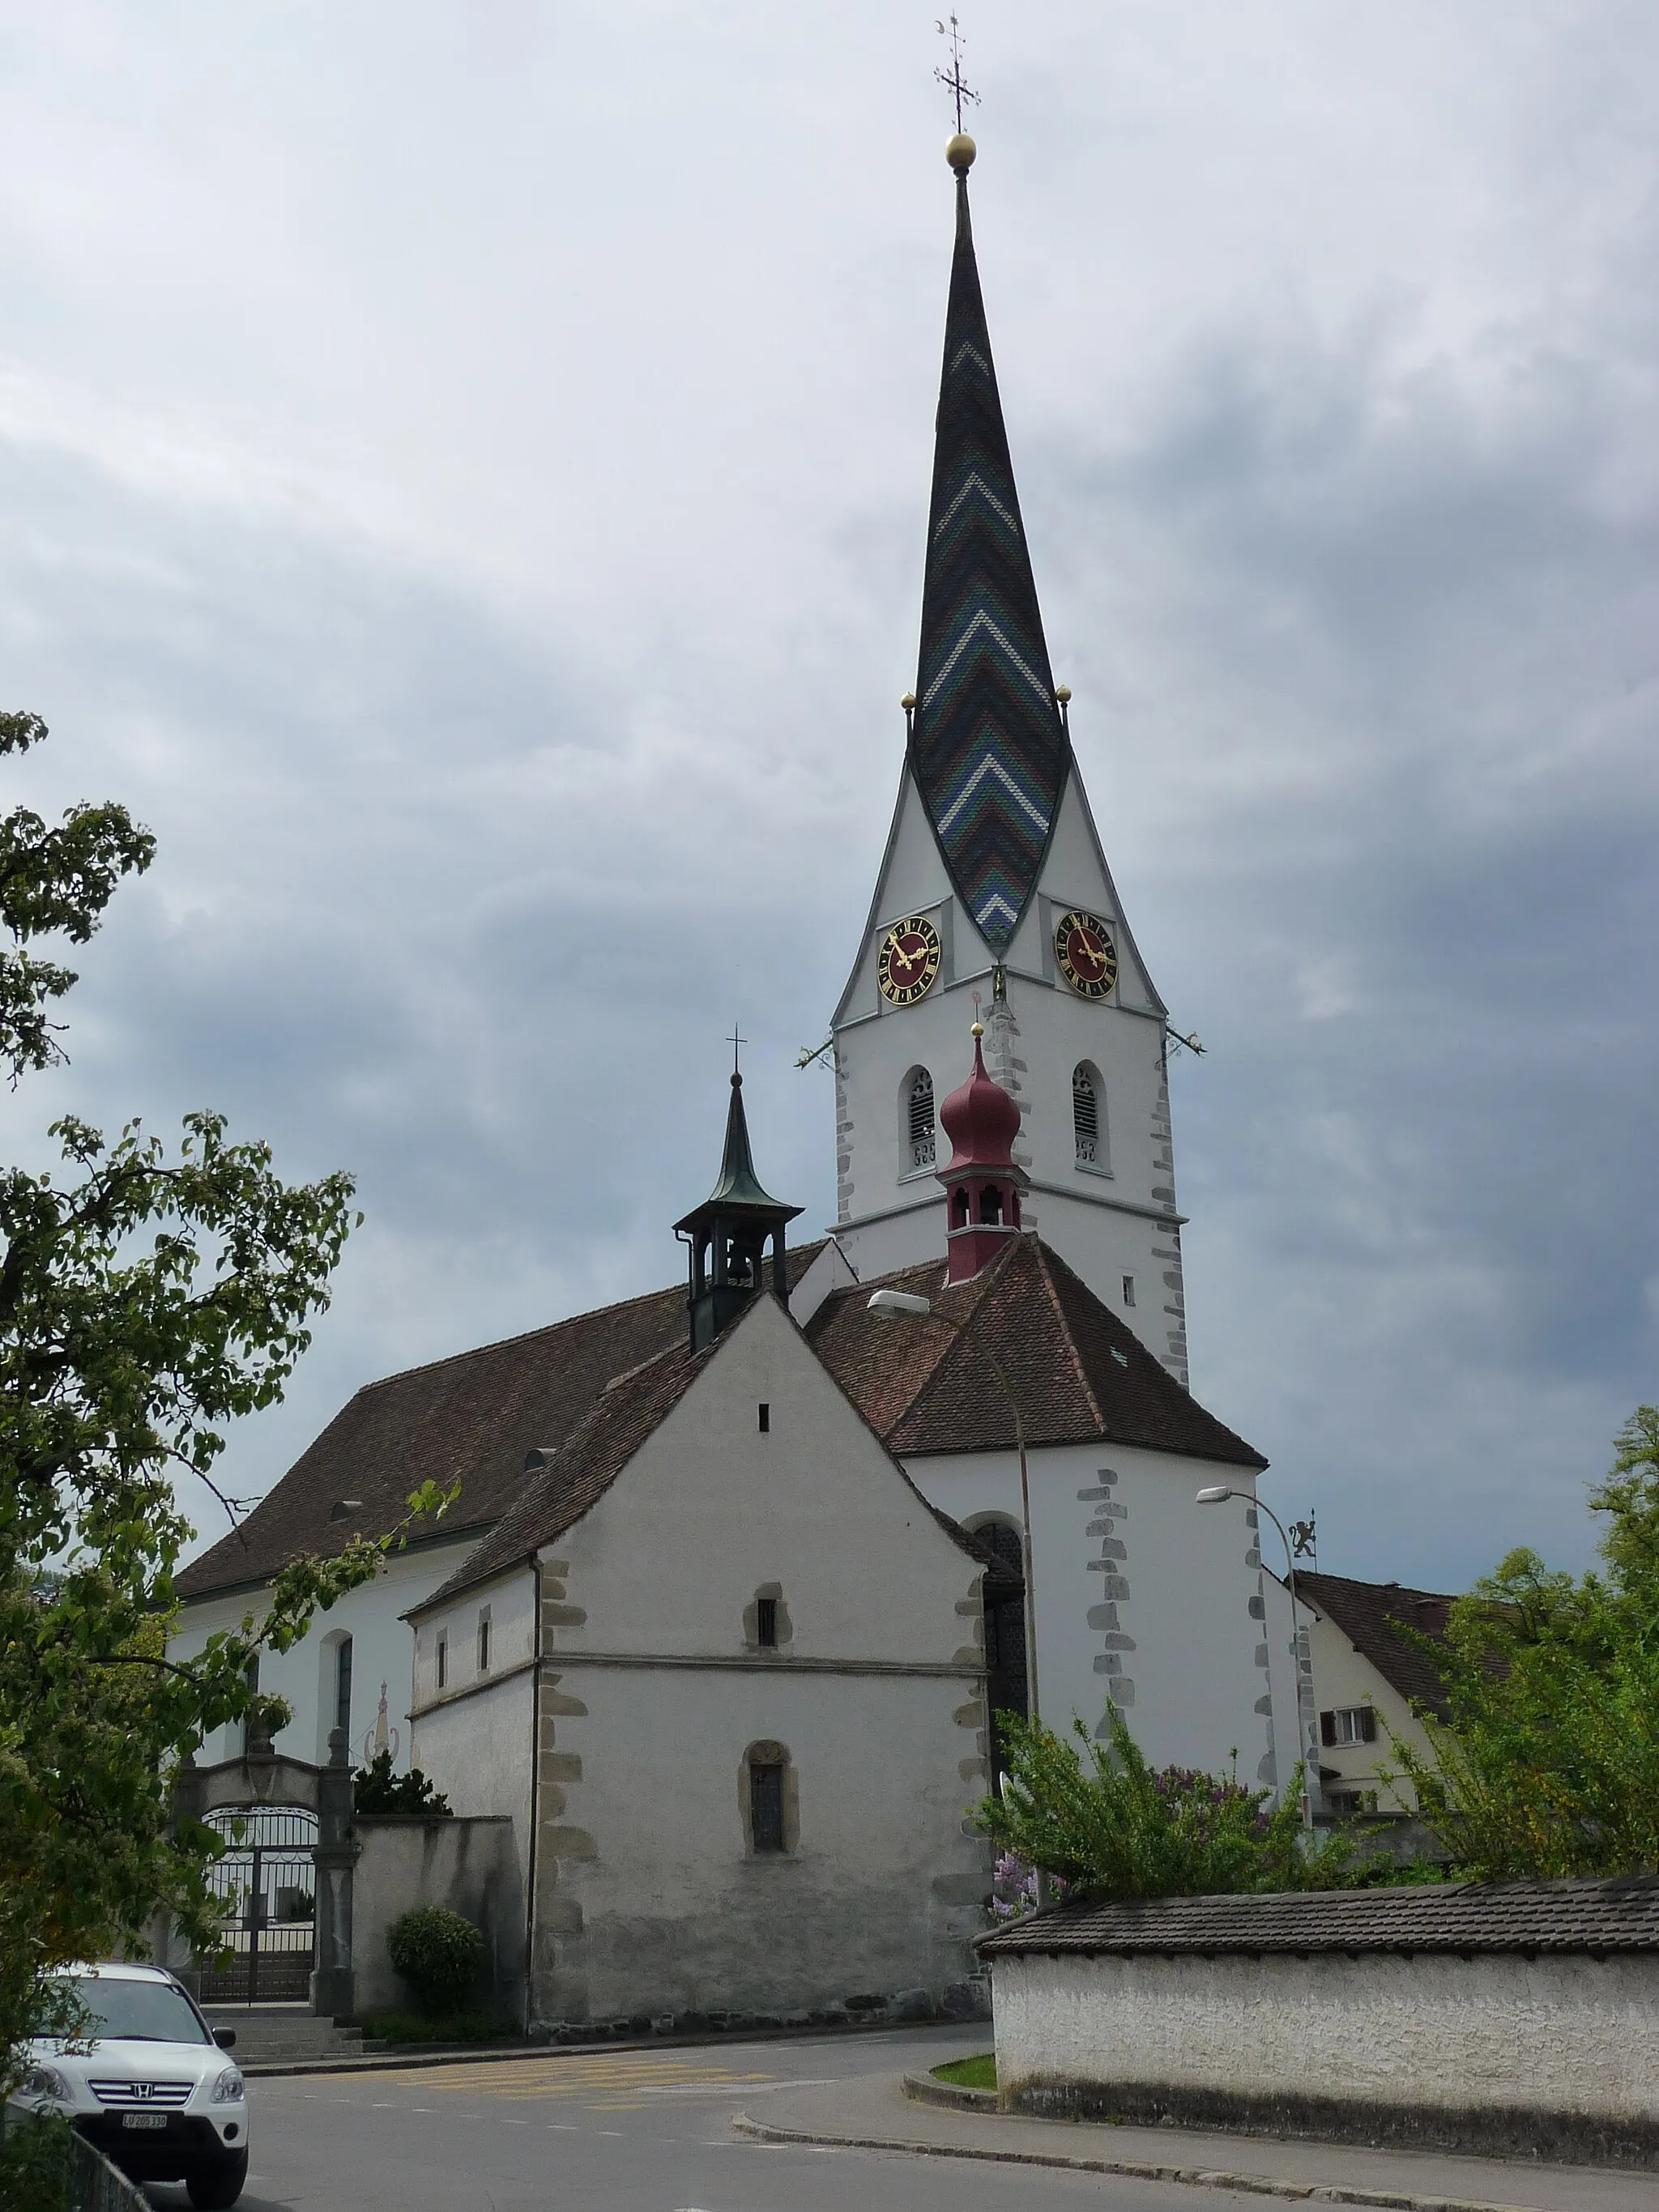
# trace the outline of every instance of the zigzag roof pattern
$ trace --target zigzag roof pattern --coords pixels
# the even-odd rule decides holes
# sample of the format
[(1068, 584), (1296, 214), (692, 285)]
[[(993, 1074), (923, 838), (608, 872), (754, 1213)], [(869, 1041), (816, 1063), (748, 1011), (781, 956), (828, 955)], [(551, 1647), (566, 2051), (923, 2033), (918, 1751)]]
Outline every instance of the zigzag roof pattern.
[(924, 587), (916, 706), (910, 744), (911, 769), (955, 888), (993, 951), (1006, 949), (1034, 888), (1069, 768), (1069, 745), (1058, 706), (1004, 426), (971, 233), (965, 171), (957, 176), (957, 226), (947, 313)]

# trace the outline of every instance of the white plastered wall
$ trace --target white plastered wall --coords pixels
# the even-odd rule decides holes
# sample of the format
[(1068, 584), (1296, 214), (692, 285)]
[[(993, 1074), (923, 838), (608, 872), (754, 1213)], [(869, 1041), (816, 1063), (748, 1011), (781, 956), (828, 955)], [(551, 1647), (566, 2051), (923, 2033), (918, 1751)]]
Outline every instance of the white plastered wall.
[[(1138, 1743), (1154, 1765), (1176, 1764), (1224, 1771), (1237, 1752), (1239, 1779), (1252, 1788), (1273, 1778), (1261, 1771), (1269, 1741), (1259, 1571), (1244, 1504), (1201, 1507), (1193, 1502), (1200, 1486), (1243, 1480), (1242, 1471), (1194, 1459), (1112, 1444), (1034, 1449), (1029, 1455), (1040, 1695), (1043, 1718), (1063, 1732), (1076, 1714), (1096, 1734), (1110, 1696), (1119, 1704)], [(990, 1516), (1021, 1524), (1018, 1455), (1010, 1452), (913, 1459), (908, 1471), (933, 1504), (966, 1526)]]
[[(288, 1700), (295, 1718), (275, 1738), (278, 1751), (307, 1763), (323, 1764), (328, 1758), (327, 1736), (334, 1719), (336, 1645), (343, 1633), (354, 1640), (350, 1755), (353, 1765), (363, 1764), (366, 1740), (374, 1725), (381, 1684), (386, 1683), (390, 1726), (397, 1731), (396, 1770), (405, 1771), (410, 1763), (413, 1638), (402, 1614), (455, 1573), (477, 1540), (476, 1536), (459, 1543), (426, 1544), (392, 1555), (377, 1580), (349, 1592), (327, 1612), (317, 1614), (306, 1637), (285, 1653), (264, 1652), (260, 1660), (260, 1688)], [(185, 1604), (168, 1645), (169, 1656), (185, 1659), (200, 1652), (210, 1634), (239, 1628), (246, 1617), (262, 1618), (270, 1600), (266, 1588), (210, 1595)], [(216, 1729), (196, 1755), (199, 1765), (239, 1756), (242, 1747), (240, 1726)]]
[[(941, 1989), (964, 1978), (989, 1875), (986, 1847), (963, 1819), (985, 1787), (977, 1564), (939, 1526), (773, 1299), (761, 1298), (729, 1329), (701, 1378), (584, 1517), (544, 1550), (535, 2013), (542, 2020), (632, 2017), (648, 2012), (802, 2011), (860, 1994)], [(794, 1849), (775, 1856), (750, 1852), (744, 1835), (744, 1752), (763, 1741), (787, 1747), (798, 1831)], [(763, 1654), (753, 1644), (752, 1607), (763, 1591), (780, 1600), (780, 1648)]]

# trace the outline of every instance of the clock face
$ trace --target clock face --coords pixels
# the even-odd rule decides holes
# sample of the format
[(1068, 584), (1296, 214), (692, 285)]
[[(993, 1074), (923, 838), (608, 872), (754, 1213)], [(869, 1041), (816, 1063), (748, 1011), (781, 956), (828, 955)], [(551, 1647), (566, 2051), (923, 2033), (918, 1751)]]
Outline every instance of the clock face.
[(1097, 916), (1074, 909), (1063, 915), (1055, 926), (1054, 944), (1057, 963), (1065, 979), (1073, 990), (1086, 999), (1102, 999), (1113, 988), (1117, 975), (1117, 953), (1107, 924)]
[(931, 987), (939, 969), (942, 944), (935, 926), (925, 916), (911, 916), (893, 926), (883, 941), (878, 957), (878, 987), (883, 995), (895, 1006), (908, 1006), (921, 999)]

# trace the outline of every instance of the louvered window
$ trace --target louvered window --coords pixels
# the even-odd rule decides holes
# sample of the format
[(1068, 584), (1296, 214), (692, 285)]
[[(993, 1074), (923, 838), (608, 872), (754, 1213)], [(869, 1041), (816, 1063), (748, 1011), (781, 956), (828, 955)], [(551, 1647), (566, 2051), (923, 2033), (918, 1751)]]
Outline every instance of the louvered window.
[(912, 1078), (908, 1099), (908, 1129), (911, 1170), (920, 1170), (933, 1165), (935, 1159), (935, 1115), (933, 1088), (930, 1073), (922, 1068)]
[(1074, 1130), (1077, 1161), (1090, 1164), (1100, 1164), (1100, 1103), (1095, 1079), (1088, 1067), (1079, 1065), (1074, 1071), (1073, 1081)]

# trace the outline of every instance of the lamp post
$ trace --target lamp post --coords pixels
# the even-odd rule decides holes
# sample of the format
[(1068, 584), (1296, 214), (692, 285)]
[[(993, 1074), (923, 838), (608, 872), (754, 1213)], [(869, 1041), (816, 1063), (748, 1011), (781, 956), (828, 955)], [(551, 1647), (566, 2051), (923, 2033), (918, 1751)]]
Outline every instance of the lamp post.
[(1276, 1513), (1253, 1492), (1241, 1492), (1226, 1485), (1202, 1487), (1196, 1494), (1195, 1502), (1201, 1504), (1219, 1504), (1240, 1496), (1260, 1513), (1265, 1513), (1281, 1536), (1285, 1553), (1288, 1589), (1291, 1607), (1291, 1645), (1298, 1751), (1305, 1771), (1302, 1799), (1304, 1826), (1312, 1827), (1311, 1793), (1307, 1784), (1307, 1747), (1304, 1741), (1300, 1628), (1294, 1556), (1288, 1534)]
[[(1041, 1718), (1035, 1601), (1035, 1583), (1027, 1455), (1022, 1418), (1005, 1370), (990, 1349), (981, 1345), (979, 1349), (997, 1380), (1013, 1422), (1019, 1466), (1024, 1567), (1025, 1632), (1030, 1719)], [(963, 1333), (961, 1324), (936, 1311), (926, 1297), (878, 1288), (868, 1298), (867, 1310), (884, 1321), (933, 1318), (958, 1335)]]

